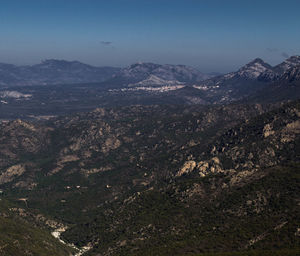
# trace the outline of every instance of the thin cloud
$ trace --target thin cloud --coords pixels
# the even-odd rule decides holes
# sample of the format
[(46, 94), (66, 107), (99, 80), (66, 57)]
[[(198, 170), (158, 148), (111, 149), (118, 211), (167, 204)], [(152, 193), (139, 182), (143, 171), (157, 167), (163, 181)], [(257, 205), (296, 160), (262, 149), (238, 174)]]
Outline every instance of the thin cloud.
[(101, 41), (100, 43), (103, 45), (107, 46), (112, 45), (112, 42), (110, 41)]
[(289, 54), (288, 54), (285, 52), (281, 52), (279, 49), (275, 48), (266, 48), (266, 51), (270, 53), (277, 53), (281, 55), (281, 56), (285, 58), (289, 58)]

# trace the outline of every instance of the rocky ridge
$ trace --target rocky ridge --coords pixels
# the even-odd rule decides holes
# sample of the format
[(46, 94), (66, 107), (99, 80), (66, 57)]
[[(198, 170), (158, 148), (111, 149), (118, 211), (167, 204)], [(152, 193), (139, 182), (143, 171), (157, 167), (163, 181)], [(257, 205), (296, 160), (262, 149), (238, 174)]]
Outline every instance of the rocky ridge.
[(245, 98), (260, 94), (263, 98), (263, 93), (270, 93), (276, 85), (286, 83), (291, 83), (296, 80), (286, 78), (292, 74), (296, 75), (299, 71), (300, 60), (299, 56), (293, 56), (282, 63), (274, 67), (266, 63), (262, 60), (258, 58), (252, 61), (241, 68), (238, 71), (219, 76), (206, 80), (201, 83), (199, 83), (194, 87), (204, 91), (206, 99), (214, 103), (223, 103), (235, 101)]
[[(300, 115), (299, 100), (285, 105), (268, 106), (260, 105), (196, 106), (135, 106), (116, 108), (99, 108), (91, 112), (56, 118), (45, 122), (10, 121), (1, 124), (1, 189), (11, 199), (24, 206), (24, 201), (17, 201), (21, 198), (26, 199), (27, 208), (52, 216), (70, 227), (59, 235), (62, 240), (82, 248), (88, 244), (94, 247), (85, 255), (113, 255), (133, 253), (137, 255), (165, 254), (183, 255), (192, 247), (195, 252), (243, 250), (265, 248), (273, 248), (272, 239), (280, 238), (291, 246), (297, 245), (297, 222), (298, 178)], [(280, 242), (280, 248), (286, 248)]]

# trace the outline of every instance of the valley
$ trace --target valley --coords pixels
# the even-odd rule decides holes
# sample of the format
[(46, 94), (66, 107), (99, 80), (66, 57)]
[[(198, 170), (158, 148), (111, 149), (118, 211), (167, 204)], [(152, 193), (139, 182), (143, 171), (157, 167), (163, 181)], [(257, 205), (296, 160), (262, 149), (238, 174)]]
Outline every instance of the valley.
[(187, 106), (127, 106), (116, 108), (99, 108), (91, 112), (58, 117), (45, 121), (31, 122), (19, 120), (1, 123), (1, 180), (2, 197), (16, 205), (21, 209), (25, 206), (20, 199), (25, 198), (28, 211), (38, 212), (69, 227), (59, 236), (66, 242), (79, 247), (92, 246), (84, 255), (167, 255), (197, 254), (213, 252), (256, 250), (270, 250), (271, 255), (275, 249), (286, 250), (293, 248), (292, 253), (297, 251), (299, 240), (297, 233), (299, 220), (299, 132), (299, 100), (283, 105), (251, 105), (201, 106), (197, 105)]

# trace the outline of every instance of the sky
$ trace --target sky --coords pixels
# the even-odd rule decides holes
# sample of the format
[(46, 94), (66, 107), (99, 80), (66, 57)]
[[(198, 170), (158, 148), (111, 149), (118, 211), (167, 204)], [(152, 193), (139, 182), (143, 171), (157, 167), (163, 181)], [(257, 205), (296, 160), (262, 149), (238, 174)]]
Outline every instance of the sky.
[(163, 64), (183, 64), (193, 66), (204, 72), (230, 72), (258, 57), (273, 65), (278, 64), (291, 55), (300, 55), (300, 0), (294, 0), (181, 0), (0, 0), (0, 62), (22, 65), (30, 65), (38, 63), (46, 59), (55, 59), (76, 60), (89, 64), (99, 66), (114, 66), (123, 67), (138, 62), (153, 62)]

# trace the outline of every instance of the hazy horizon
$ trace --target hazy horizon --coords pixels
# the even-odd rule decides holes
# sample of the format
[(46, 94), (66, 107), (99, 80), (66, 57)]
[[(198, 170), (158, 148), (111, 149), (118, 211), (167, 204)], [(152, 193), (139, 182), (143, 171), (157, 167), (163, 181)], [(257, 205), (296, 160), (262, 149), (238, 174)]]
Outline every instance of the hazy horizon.
[[(59, 61), (76, 62), (76, 61), (81, 63), (84, 64), (96, 67), (109, 67), (124, 68), (137, 63), (154, 63), (154, 62), (144, 61), (144, 62), (139, 61), (134, 63), (132, 63), (127, 66), (119, 66), (99, 65), (94, 65), (90, 63), (88, 63), (73, 59), (57, 59), (51, 58), (49, 59), (43, 59), (38, 62), (29, 64), (23, 64), (7, 63), (4, 64), (11, 64), (17, 66), (31, 66), (35, 65), (40, 64), (45, 61), (54, 60)], [(252, 61), (256, 59), (257, 58), (254, 58), (243, 64), (235, 70), (233, 70), (225, 72), (213, 71), (207, 72), (203, 72), (208, 74), (211, 73), (223, 74), (233, 72)], [(180, 63), (161, 63), (155, 62), (155, 63), (155, 64), (166, 65), (184, 65), (193, 67), (197, 69), (201, 72), (203, 71), (201, 70), (196, 66)], [(282, 61), (271, 65), (273, 66), (277, 66), (275, 65), (282, 63)], [(294, 56), (300, 56), (298, 55), (291, 55)], [(292, 57), (290, 56), (286, 58), (285, 59)], [(4, 63), (5, 62), (0, 62), (0, 63)], [(271, 63), (266, 62), (269, 64)], [(263, 61), (265, 61), (264, 58)], [(256, 57), (259, 58), (261, 57)]]
[(276, 65), (291, 55), (298, 55), (300, 51), (300, 35), (298, 31), (300, 24), (298, 13), (300, 2), (295, 0), (281, 1), (241, 1), (231, 0), (227, 1), (215, 0), (207, 2), (192, 0), (160, 0), (119, 0), (105, 1), (87, 0), (67, 1), (55, 0), (51, 1), (43, 0), (12, 0), (8, 1), (4, 0), (0, 10), (0, 62), (18, 65), (30, 65), (39, 63), (46, 59), (55, 59), (74, 60), (95, 66), (108, 66), (123, 67), (138, 62), (152, 62), (162, 64), (181, 64), (195, 67), (204, 73), (217, 72), (225, 73), (236, 70), (241, 66), (258, 57), (272, 65)]

